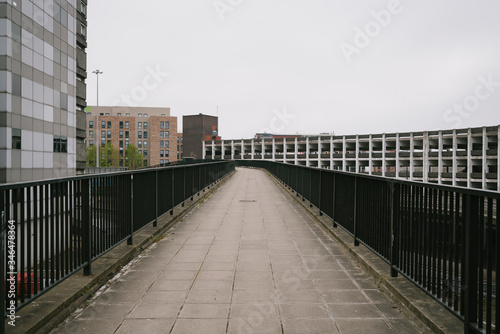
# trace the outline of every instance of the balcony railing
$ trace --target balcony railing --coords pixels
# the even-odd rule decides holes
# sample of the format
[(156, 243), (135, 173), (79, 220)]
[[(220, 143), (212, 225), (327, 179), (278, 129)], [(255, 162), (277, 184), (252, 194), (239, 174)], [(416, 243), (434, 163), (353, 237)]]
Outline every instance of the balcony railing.
[(92, 262), (109, 250), (125, 240), (131, 245), (135, 233), (151, 223), (155, 226), (158, 218), (167, 213), (173, 214), (173, 208), (190, 198), (234, 170), (234, 162), (224, 161), (202, 163), (118, 173), (100, 174), (43, 181), (0, 185), (1, 238), (0, 251), (0, 281), (13, 295), (0, 293), (0, 303), (5, 317), (6, 305), (12, 305), (19, 309), (70, 275), (83, 268), (86, 275), (90, 274)]
[(269, 162), (240, 161), (240, 165), (265, 168), (286, 186), (318, 208), (319, 212), (332, 218), (334, 228), (339, 225), (353, 236), (354, 245), (362, 243), (389, 264), (391, 276), (403, 275), (464, 322), (464, 333), (494, 333), (500, 318), (496, 295), (499, 277), (495, 272), (500, 265), (500, 230), (497, 223), (500, 192), (495, 192), (409, 181)]

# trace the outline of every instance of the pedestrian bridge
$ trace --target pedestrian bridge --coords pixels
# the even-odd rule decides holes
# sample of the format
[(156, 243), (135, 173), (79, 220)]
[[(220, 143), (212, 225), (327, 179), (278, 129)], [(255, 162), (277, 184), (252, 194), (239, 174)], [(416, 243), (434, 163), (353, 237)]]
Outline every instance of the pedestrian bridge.
[(99, 296), (93, 299), (90, 305), (73, 316), (53, 333), (130, 333), (134, 332), (155, 333), (302, 333), (420, 333), (419, 328), (401, 311), (397, 303), (380, 291), (371, 276), (365, 273), (327, 233), (263, 171), (252, 169), (237, 169), (236, 173), (207, 200), (193, 211), (161, 240), (148, 249), (112, 284), (108, 284)]
[[(260, 168), (234, 168), (234, 162), (213, 162), (175, 167), (0, 186), (0, 202), (4, 204), (2, 219), (13, 231), (16, 256), (8, 257), (10, 248), (2, 248), (10, 268), (17, 269), (17, 280), (3, 262), (0, 271), (14, 297), (1, 295), (1, 305), (16, 305), (6, 315), (5, 330), (10, 333), (71, 333), (75, 332), (124, 333), (141, 330), (153, 333), (457, 333), (493, 333), (499, 316), (496, 307), (496, 290), (499, 247), (496, 222), (499, 193), (405, 181), (268, 162), (240, 162), (243, 166)], [(72, 313), (91, 293), (93, 297)], [(13, 318), (17, 327), (8, 327)]]

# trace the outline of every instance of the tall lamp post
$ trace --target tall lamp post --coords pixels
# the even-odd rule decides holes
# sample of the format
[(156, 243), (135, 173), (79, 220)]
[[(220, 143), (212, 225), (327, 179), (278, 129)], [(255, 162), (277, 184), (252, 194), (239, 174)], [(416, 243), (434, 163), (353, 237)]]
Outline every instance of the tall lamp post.
[(97, 114), (96, 125), (97, 131), (97, 136), (96, 155), (96, 167), (99, 167), (99, 148), (101, 144), (100, 142), (100, 138), (99, 119), (99, 74), (103, 74), (103, 72), (102, 72), (97, 69), (98, 70), (93, 71), (92, 73), (96, 74), (97, 78), (97, 106), (96, 110)]

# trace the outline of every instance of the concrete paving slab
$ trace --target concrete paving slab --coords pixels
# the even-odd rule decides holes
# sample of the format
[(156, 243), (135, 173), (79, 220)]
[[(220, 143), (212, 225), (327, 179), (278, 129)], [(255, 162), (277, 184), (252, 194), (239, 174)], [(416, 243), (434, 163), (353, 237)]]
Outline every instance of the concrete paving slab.
[[(73, 333), (86, 331), (90, 327), (100, 333), (128, 333), (140, 331), (150, 333), (270, 333), (274, 334), (307, 333), (418, 333), (422, 331), (410, 320), (395, 308), (391, 300), (378, 290), (375, 283), (295, 202), (290, 200), (277, 184), (262, 171), (249, 169), (238, 169), (237, 173), (205, 202), (190, 213), (162, 239), (147, 249), (129, 270), (81, 312), (74, 315), (53, 332), (63, 332), (71, 328)], [(102, 327), (95, 327), (91, 320), (104, 323)], [(103, 322), (107, 316), (108, 323)]]

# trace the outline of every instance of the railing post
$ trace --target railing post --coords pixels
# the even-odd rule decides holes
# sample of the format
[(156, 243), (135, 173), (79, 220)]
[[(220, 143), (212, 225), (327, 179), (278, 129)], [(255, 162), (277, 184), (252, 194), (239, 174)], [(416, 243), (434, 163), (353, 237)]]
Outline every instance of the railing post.
[(354, 246), (359, 246), (359, 242), (357, 238), (358, 231), (356, 230), (358, 229), (357, 222), (357, 199), (358, 193), (357, 188), (358, 180), (357, 176), (354, 176), (354, 200), (353, 219), (353, 226), (354, 242)]
[(193, 165), (191, 168), (192, 171), (191, 172), (192, 181), (191, 184), (192, 188), (191, 193), (191, 201), (194, 201), (194, 197), (195, 181), (194, 175), (195, 173), (195, 168)]
[(477, 222), (478, 216), (479, 198), (473, 195), (467, 194), (465, 200), (466, 200), (465, 225), (466, 230), (465, 237), (465, 258), (464, 307), (464, 334), (475, 333), (475, 331), (470, 327), (478, 322), (477, 315), (478, 306), (477, 297), (478, 273), (478, 226)]
[(171, 206), (170, 215), (172, 216), (174, 213), (175, 194), (174, 177), (174, 173), (175, 169), (171, 169)]
[(133, 239), (134, 227), (133, 229), (134, 221), (134, 179), (133, 174), (131, 174), (130, 183), (130, 221), (129, 219), (130, 234), (129, 238), (127, 240), (127, 245), (133, 245)]
[[(396, 184), (392, 181), (390, 184), (391, 191), (390, 202), (391, 217), (390, 215), (391, 223), (391, 257), (390, 261), (391, 269), (390, 273), (391, 277), (397, 277), (398, 273), (396, 267), (399, 261), (399, 232), (397, 236), (395, 232), (400, 231), (400, 226), (398, 226), (399, 221), (399, 206), (400, 188), (400, 184)], [(395, 230), (397, 226), (397, 231)]]
[(153, 227), (157, 227), (158, 215), (158, 203), (159, 199), (158, 188), (158, 170), (155, 170), (155, 219), (153, 223)]
[(82, 225), (84, 229), (83, 234), (83, 248), (84, 260), (87, 264), (84, 268), (84, 275), (87, 276), (91, 275), (92, 271), (91, 269), (92, 255), (92, 211), (91, 202), (92, 190), (91, 188), (93, 179), (89, 178), (90, 179), (83, 180), (82, 193), (82, 217), (83, 223)]
[(186, 175), (187, 169), (188, 168), (184, 167), (183, 172), (183, 191), (181, 207), (183, 207), (185, 206), (186, 194)]
[(335, 212), (336, 194), (336, 172), (334, 172), (333, 175), (333, 196), (332, 203), (333, 207), (332, 208), (332, 212), (333, 228), (337, 228), (337, 224), (335, 220)]
[(318, 202), (319, 216), (322, 216), (323, 214), (321, 204), (321, 200), (322, 182), (322, 171), (320, 168), (319, 175), (319, 197), (318, 195), (319, 200)]

